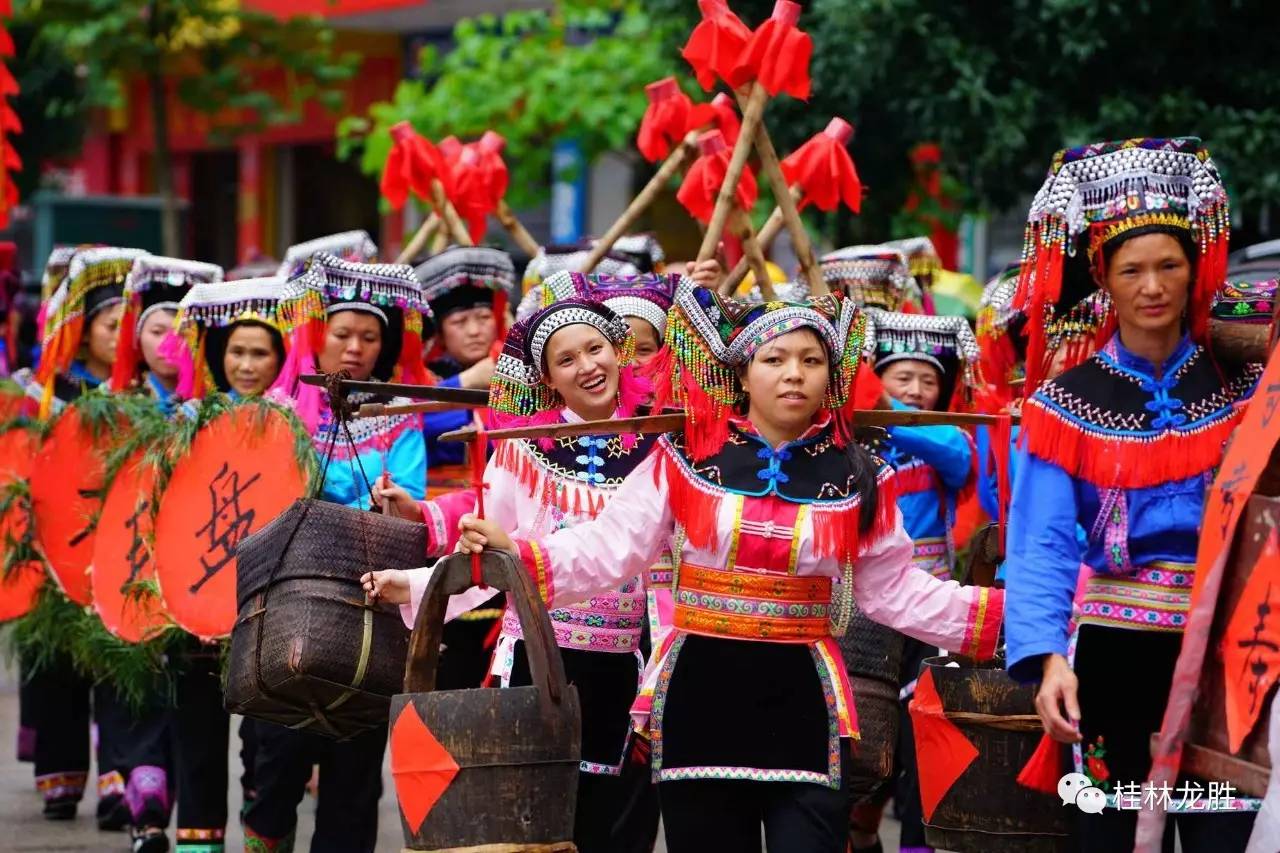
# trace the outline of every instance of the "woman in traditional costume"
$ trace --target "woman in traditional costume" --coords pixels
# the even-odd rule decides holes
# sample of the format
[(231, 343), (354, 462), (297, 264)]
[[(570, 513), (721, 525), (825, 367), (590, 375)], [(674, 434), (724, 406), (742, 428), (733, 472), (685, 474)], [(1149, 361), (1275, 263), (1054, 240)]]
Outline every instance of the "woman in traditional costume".
[[(945, 581), (955, 569), (956, 544), (952, 537), (960, 491), (972, 487), (975, 457), (972, 437), (958, 426), (890, 426), (887, 441), (875, 449), (895, 472), (894, 483), (904, 527), (913, 544), (912, 565)], [(900, 313), (870, 307), (868, 314), (868, 341), (871, 363), (894, 410), (947, 411), (960, 389), (970, 398), (976, 384), (977, 343), (964, 317)], [(905, 637), (898, 676), (899, 698), (901, 702), (893, 790), (896, 813), (902, 824), (900, 842), (903, 851), (930, 850), (924, 837), (914, 739), (908, 707), (923, 660), (939, 653), (936, 646)], [(856, 816), (855, 826), (871, 835), (880, 820), (876, 809)]]
[[(57, 286), (46, 307), (41, 359), (33, 375), (15, 377), (28, 388), (29, 410), (37, 410), (40, 418), (52, 417), (83, 394), (99, 387), (109, 378), (116, 355), (116, 339), (123, 310), (123, 283), (135, 259), (146, 253), (136, 250), (105, 247), (80, 250), (69, 261), (66, 278)], [(35, 722), (35, 767), (37, 787), (44, 796), (44, 815), (51, 820), (73, 819), (84, 790), (89, 760), (90, 685), (66, 657), (58, 657), (35, 670), (24, 666), (31, 720)], [(97, 816), (101, 829), (121, 829), (128, 821), (123, 779), (118, 772), (100, 766)], [(99, 756), (109, 755), (115, 746), (108, 733), (99, 739)]]
[[(1204, 350), (1210, 301), (1224, 280), (1229, 226), (1227, 195), (1209, 154), (1194, 137), (1102, 143), (1059, 152), (1030, 210), (1018, 298), (1028, 317), (1027, 399), (1022, 409), (1023, 442), (1012, 499), (1006, 567), (1009, 610), (1007, 627), (1009, 672), (1020, 682), (1040, 682), (1036, 705), (1047, 733), (1060, 742), (1080, 744), (1092, 782), (1107, 791), (1145, 780), (1151, 766), (1150, 739), (1161, 723), (1186, 620), (1206, 489), (1240, 414), (1235, 404), (1252, 391), (1258, 368), (1225, 371)], [(1065, 373), (1042, 382), (1051, 365), (1045, 323), (1048, 306), (1074, 303), (1092, 287), (1106, 291), (1112, 304), (1096, 351), (1076, 366), (1063, 354)], [(1244, 849), (1252, 814), (1178, 818), (1185, 851)], [(1132, 850), (1138, 812), (1109, 808), (1100, 814), (1080, 814), (1079, 849), (1087, 851)], [(1093, 570), (1082, 596), (1074, 667), (1068, 661), (1068, 625), (1082, 560)], [(1077, 539), (1077, 525), (1087, 533), (1083, 549)]]
[[(352, 380), (400, 381), (421, 384), (425, 378), (421, 338), (426, 307), (411, 266), (347, 261), (322, 251), (310, 259), (305, 270), (287, 283), (281, 309), (288, 318), (290, 353), (283, 377), (292, 390), (295, 411), (307, 426), (325, 469), (322, 498), (358, 509), (369, 508), (373, 486), (384, 476), (403, 484), (417, 498), (424, 496), (426, 459), (420, 415), (396, 415), (344, 421), (331, 410), (324, 389), (296, 382), (302, 374), (346, 372)], [(374, 730), (340, 743), (264, 721), (252, 722), (256, 748), (252, 777), (256, 796), (243, 815), (246, 840), (253, 850), (292, 850), (298, 809), (315, 764), (319, 764), (319, 790), (312, 853), (373, 853), (376, 843), (386, 729)], [(345, 397), (353, 407), (370, 402), (409, 402), (358, 392)]]
[(650, 737), (668, 851), (759, 850), (762, 823), (771, 850), (845, 851), (850, 806), (841, 771), (858, 731), (852, 696), (833, 634), (841, 634), (854, 600), (870, 616), (925, 641), (982, 658), (994, 654), (1003, 598), (1002, 591), (959, 587), (911, 567), (912, 548), (893, 499), (891, 470), (868, 455), (851, 437), (854, 383), (863, 344), (864, 319), (853, 304), (838, 294), (798, 303), (747, 305), (698, 288), (678, 297), (668, 321), (671, 372), (662, 390), (684, 405), (691, 422), (683, 433), (664, 436), (595, 520), (547, 534), (507, 533), (493, 520), (464, 519), (463, 550), (478, 551), (487, 545), (517, 552), (550, 606), (608, 592), (651, 565), (669, 545), (674, 556), (675, 623), (650, 667), (633, 713)]
[(901, 250), (883, 245), (859, 245), (842, 248), (820, 258), (820, 267), (824, 280), (832, 291), (848, 295), (858, 307), (872, 307), (894, 312), (924, 313), (924, 298), (921, 288), (911, 274), (907, 259)]
[[(221, 281), (223, 270), (214, 264), (145, 255), (135, 259), (124, 283), (124, 305), (110, 385), (114, 392), (139, 391), (149, 396), (164, 415), (172, 417), (178, 412), (179, 365), (162, 354), (165, 344), (178, 342), (175, 321), (181, 300), (193, 285)], [(99, 771), (113, 775), (113, 783), (123, 787), (135, 853), (147, 853), (170, 849), (165, 831), (171, 817), (171, 711), (166, 697), (156, 697), (143, 708), (130, 708), (110, 683), (95, 686), (96, 717), (99, 729)]]
[[(272, 277), (194, 285), (180, 301), (176, 324), (182, 347), (166, 347), (164, 351), (180, 365), (176, 391), (186, 415), (195, 416), (201, 399), (222, 393), (233, 401), (270, 394), (282, 398), (281, 376), (286, 357), (286, 341), (280, 309), (283, 281)], [(173, 718), (175, 753), (177, 814), (176, 853), (220, 853), (224, 849), (227, 814), (230, 715), (224, 710), (220, 645), (201, 643), (192, 636), (179, 669)], [(246, 799), (252, 799), (251, 786), (246, 786)]]
[[(415, 268), (415, 274), (421, 283), (424, 298), (430, 306), (435, 326), (434, 342), (426, 357), (427, 367), (438, 380), (439, 387), (488, 389), (494, 365), (493, 346), (505, 336), (508, 296), (515, 284), (515, 268), (508, 253), (492, 248), (455, 246), (433, 256)], [(469, 410), (433, 413), (424, 417), (428, 453), (432, 467), (463, 464), (466, 445), (438, 443), (438, 435), (468, 426), (473, 416)]]

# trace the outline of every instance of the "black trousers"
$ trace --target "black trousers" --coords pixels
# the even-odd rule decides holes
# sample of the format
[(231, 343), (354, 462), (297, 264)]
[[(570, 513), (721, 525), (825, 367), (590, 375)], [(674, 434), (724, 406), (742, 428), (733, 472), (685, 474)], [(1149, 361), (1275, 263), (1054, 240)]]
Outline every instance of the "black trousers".
[(289, 838), (296, 830), (298, 808), (315, 763), (320, 765), (319, 794), (311, 853), (374, 853), (377, 839), (378, 804), (382, 791), (382, 764), (387, 741), (386, 729), (377, 729), (341, 743), (266, 722), (254, 721), (256, 757), (253, 775), (257, 796), (246, 811), (244, 823), (247, 839), (252, 835), (270, 844)]
[(26, 677), (26, 665), (20, 661), (19, 666), (19, 725), (17, 739), (16, 757), (19, 762), (33, 763), (35, 759), (35, 720), (32, 710), (31, 688)]
[[(898, 736), (894, 760), (894, 780), (893, 789), (895, 815), (901, 823), (900, 847), (928, 847), (924, 834), (923, 818), (913, 726), (908, 709), (909, 698), (900, 702), (900, 714)], [(905, 638), (899, 686), (903, 688), (917, 679), (924, 659), (938, 655), (937, 649), (912, 638)]]
[(629, 760), (624, 766), (619, 780), (623, 799), (620, 808), (621, 812), (612, 829), (613, 849), (621, 853), (651, 853), (656, 842), (659, 823), (659, 808), (658, 787), (652, 780), (651, 765), (647, 761), (642, 763)]
[[(95, 718), (98, 724), (98, 764), (100, 781), (105, 774), (116, 773), (124, 787), (122, 794), (130, 813), (130, 822), (134, 827), (168, 826), (173, 798), (173, 748), (172, 713), (167, 697), (156, 696), (141, 707), (130, 706), (108, 685), (97, 685), (94, 690)], [(104, 799), (99, 799), (99, 814), (104, 812)]]
[[(1085, 625), (1080, 628), (1074, 667), (1079, 682), (1080, 726), (1084, 749), (1102, 739), (1106, 752), (1104, 759), (1111, 783), (1144, 782), (1152, 764), (1149, 750), (1150, 736), (1160, 728), (1182, 637), (1180, 633), (1156, 632)], [(1171, 814), (1162, 846), (1166, 853), (1173, 853), (1175, 825), (1184, 853), (1232, 853), (1245, 850), (1254, 820), (1254, 813)], [(1133, 850), (1138, 811), (1105, 810), (1098, 815), (1080, 814), (1078, 827), (1079, 849), (1087, 853), (1128, 853)]]
[(204, 849), (222, 843), (228, 816), (228, 762), (230, 719), (223, 705), (219, 653), (216, 646), (200, 647), (193, 639), (191, 648), (182, 660), (177, 678), (177, 705), (172, 714), (177, 801), (177, 852), (182, 853), (184, 843)]
[(82, 799), (90, 761), (91, 682), (77, 673), (69, 657), (59, 657), (39, 668), (30, 668), (27, 683), (27, 697), (30, 704), (29, 714), (35, 729), (35, 773), (38, 787), (46, 800), (73, 798)]
[(848, 822), (850, 799), (847, 788), (834, 789), (818, 784), (798, 782), (760, 782), (736, 780), (661, 781), (658, 786), (668, 853), (702, 853), (713, 850), (725, 853), (760, 853), (762, 824), (766, 849), (772, 853), (845, 853), (848, 842)]

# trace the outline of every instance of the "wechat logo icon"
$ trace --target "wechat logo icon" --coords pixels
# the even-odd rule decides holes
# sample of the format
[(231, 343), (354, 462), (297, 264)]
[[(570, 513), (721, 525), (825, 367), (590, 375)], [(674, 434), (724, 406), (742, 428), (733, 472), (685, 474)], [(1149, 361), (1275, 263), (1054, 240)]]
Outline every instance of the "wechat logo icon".
[(1106, 803), (1106, 794), (1100, 789), (1092, 785), (1090, 779), (1082, 773), (1071, 772), (1064, 775), (1058, 782), (1057, 791), (1063, 805), (1075, 804), (1081, 811), (1090, 814), (1098, 814), (1104, 810)]

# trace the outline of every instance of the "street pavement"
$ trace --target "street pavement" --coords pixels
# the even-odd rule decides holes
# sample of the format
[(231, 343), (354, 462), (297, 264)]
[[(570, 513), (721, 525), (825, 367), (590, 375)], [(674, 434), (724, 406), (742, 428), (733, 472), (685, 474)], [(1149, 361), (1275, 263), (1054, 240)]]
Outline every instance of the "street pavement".
[[(42, 816), (40, 799), (34, 787), (32, 765), (17, 762), (15, 756), (18, 716), (18, 696), (15, 672), (0, 661), (0, 853), (129, 853), (127, 833), (107, 833), (99, 831), (94, 820), (96, 771), (91, 770), (90, 787), (75, 821), (61, 822), (46, 821)], [(383, 768), (384, 790), (380, 803), (378, 853), (399, 853), (404, 847), (388, 759)], [(243, 850), (243, 836), (237, 817), (241, 806), (239, 740), (237, 735), (240, 717), (233, 717), (229, 758), (231, 784), (226, 849), (230, 852)], [(300, 853), (308, 852), (314, 825), (315, 798), (308, 794), (299, 808), (298, 836), (295, 850)], [(882, 830), (885, 851), (897, 850), (898, 826), (886, 816)], [(665, 845), (660, 836), (655, 853), (665, 853)]]

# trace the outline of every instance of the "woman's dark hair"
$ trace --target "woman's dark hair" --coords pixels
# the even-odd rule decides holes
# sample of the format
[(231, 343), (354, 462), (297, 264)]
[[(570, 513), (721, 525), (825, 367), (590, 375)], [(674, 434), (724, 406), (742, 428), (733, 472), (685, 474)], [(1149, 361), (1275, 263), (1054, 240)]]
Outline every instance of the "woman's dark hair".
[(846, 452), (851, 462), (855, 486), (860, 498), (860, 508), (858, 528), (860, 538), (868, 536), (874, 528), (879, 508), (878, 472), (880, 466), (876, 457), (859, 441), (851, 441), (846, 448)]
[(279, 369), (283, 368), (286, 356), (282, 335), (278, 330), (262, 322), (251, 320), (242, 320), (226, 326), (210, 328), (206, 333), (205, 346), (205, 359), (213, 377), (216, 387), (225, 394), (232, 389), (225, 373), (224, 360), (226, 349), (232, 330), (238, 327), (247, 326), (262, 328), (268, 332), (278, 363)]

